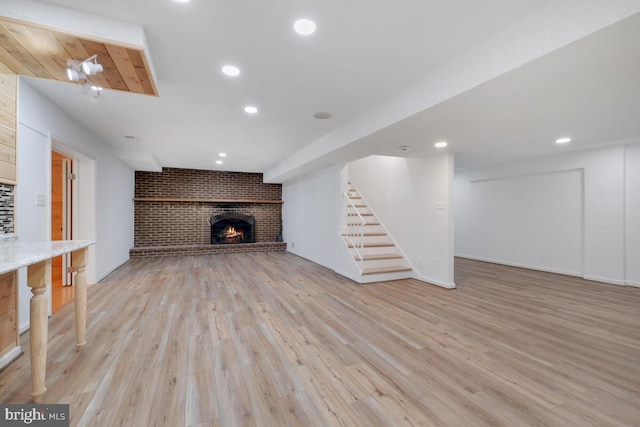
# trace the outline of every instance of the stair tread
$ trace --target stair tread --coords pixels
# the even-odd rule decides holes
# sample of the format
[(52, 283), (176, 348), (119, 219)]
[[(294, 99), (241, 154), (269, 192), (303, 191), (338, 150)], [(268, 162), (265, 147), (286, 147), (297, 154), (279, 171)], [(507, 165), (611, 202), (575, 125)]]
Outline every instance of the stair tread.
[(364, 255), (363, 259), (365, 260), (363, 261), (383, 260), (394, 259), (402, 259), (402, 255), (398, 254), (379, 254), (375, 255)]
[[(396, 246), (392, 243), (386, 242), (382, 242), (380, 243), (364, 243), (363, 247), (365, 248), (380, 247), (391, 247)], [(349, 249), (350, 248), (354, 248), (355, 246), (351, 244), (348, 244)]]
[(365, 269), (362, 273), (363, 275), (374, 274), (379, 274), (396, 272), (411, 271), (412, 269), (411, 267), (403, 266), (390, 266), (392, 267), (387, 267), (373, 268)]
[[(360, 213), (359, 215), (362, 216), (373, 216), (373, 214), (371, 213)], [(353, 213), (348, 213), (348, 216), (359, 216), (357, 215), (359, 214)]]
[[(381, 224), (378, 222), (372, 222), (370, 223), (366, 223), (363, 225), (368, 226), (378, 226)], [(355, 226), (362, 225), (359, 223), (349, 223), (346, 225), (351, 226)]]

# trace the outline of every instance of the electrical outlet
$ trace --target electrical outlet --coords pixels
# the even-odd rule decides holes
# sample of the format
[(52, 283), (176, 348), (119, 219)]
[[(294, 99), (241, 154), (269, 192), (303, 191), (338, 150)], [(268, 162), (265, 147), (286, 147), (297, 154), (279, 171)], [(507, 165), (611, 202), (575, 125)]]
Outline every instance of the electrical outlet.
[(45, 194), (37, 193), (36, 196), (36, 206), (45, 206), (46, 202), (46, 196)]

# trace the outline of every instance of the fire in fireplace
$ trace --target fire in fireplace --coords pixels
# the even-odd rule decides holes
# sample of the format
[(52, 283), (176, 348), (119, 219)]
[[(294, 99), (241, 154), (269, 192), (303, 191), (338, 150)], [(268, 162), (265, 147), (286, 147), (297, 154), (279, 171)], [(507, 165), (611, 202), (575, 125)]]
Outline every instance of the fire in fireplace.
[(222, 244), (249, 243), (253, 243), (253, 228), (255, 220), (253, 216), (248, 215), (238, 212), (224, 212), (210, 217), (209, 222), (211, 226), (211, 244)]

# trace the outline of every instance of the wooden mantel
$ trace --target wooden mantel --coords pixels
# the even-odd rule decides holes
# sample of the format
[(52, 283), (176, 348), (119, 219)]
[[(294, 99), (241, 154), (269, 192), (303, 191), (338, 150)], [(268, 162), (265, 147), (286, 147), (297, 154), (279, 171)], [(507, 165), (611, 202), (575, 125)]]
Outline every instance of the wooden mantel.
[(282, 204), (285, 203), (281, 200), (265, 200), (243, 199), (215, 199), (193, 198), (155, 198), (141, 197), (137, 197), (132, 200), (138, 202), (163, 202), (206, 203), (236, 203), (259, 204)]
[[(45, 289), (51, 280), (51, 258), (67, 253), (72, 253), (72, 268), (76, 274), (74, 290), (77, 349), (82, 349), (86, 343), (85, 333), (86, 329), (86, 304), (87, 290), (86, 267), (88, 247), (96, 243), (91, 240), (52, 241), (36, 242), (21, 242), (13, 235), (2, 235), (0, 239), (0, 275), (13, 274), (15, 279), (15, 271), (27, 266), (27, 284), (31, 289), (33, 295), (30, 302), (30, 349), (32, 388), (31, 395), (35, 403), (41, 402), (46, 391), (45, 383), (47, 350), (48, 318), (48, 300)], [(16, 341), (16, 347), (9, 350), (8, 357), (21, 354), (20, 347)], [(17, 312), (15, 318), (18, 323)]]

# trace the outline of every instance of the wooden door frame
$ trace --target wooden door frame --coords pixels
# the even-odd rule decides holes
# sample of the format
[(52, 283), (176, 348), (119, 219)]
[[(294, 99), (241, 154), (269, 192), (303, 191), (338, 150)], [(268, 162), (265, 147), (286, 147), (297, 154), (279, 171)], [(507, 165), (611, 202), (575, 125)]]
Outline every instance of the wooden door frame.
[[(72, 181), (73, 202), (72, 207), (72, 227), (75, 239), (83, 239), (96, 240), (97, 220), (96, 221), (97, 203), (95, 196), (96, 174), (96, 160), (64, 143), (62, 139), (49, 132), (48, 137), (49, 153), (55, 151), (72, 159), (73, 171), (76, 175), (76, 179)], [(88, 260), (87, 277), (90, 283), (96, 283), (96, 262), (95, 245), (89, 249)], [(49, 205), (48, 232), (48, 238), (51, 239), (51, 208)], [(48, 194), (51, 194), (51, 171), (49, 171), (49, 185)], [(49, 303), (49, 315), (52, 315), (51, 297)], [(49, 169), (51, 164), (51, 154), (49, 154)], [(49, 295), (51, 295), (51, 283), (48, 288)]]

